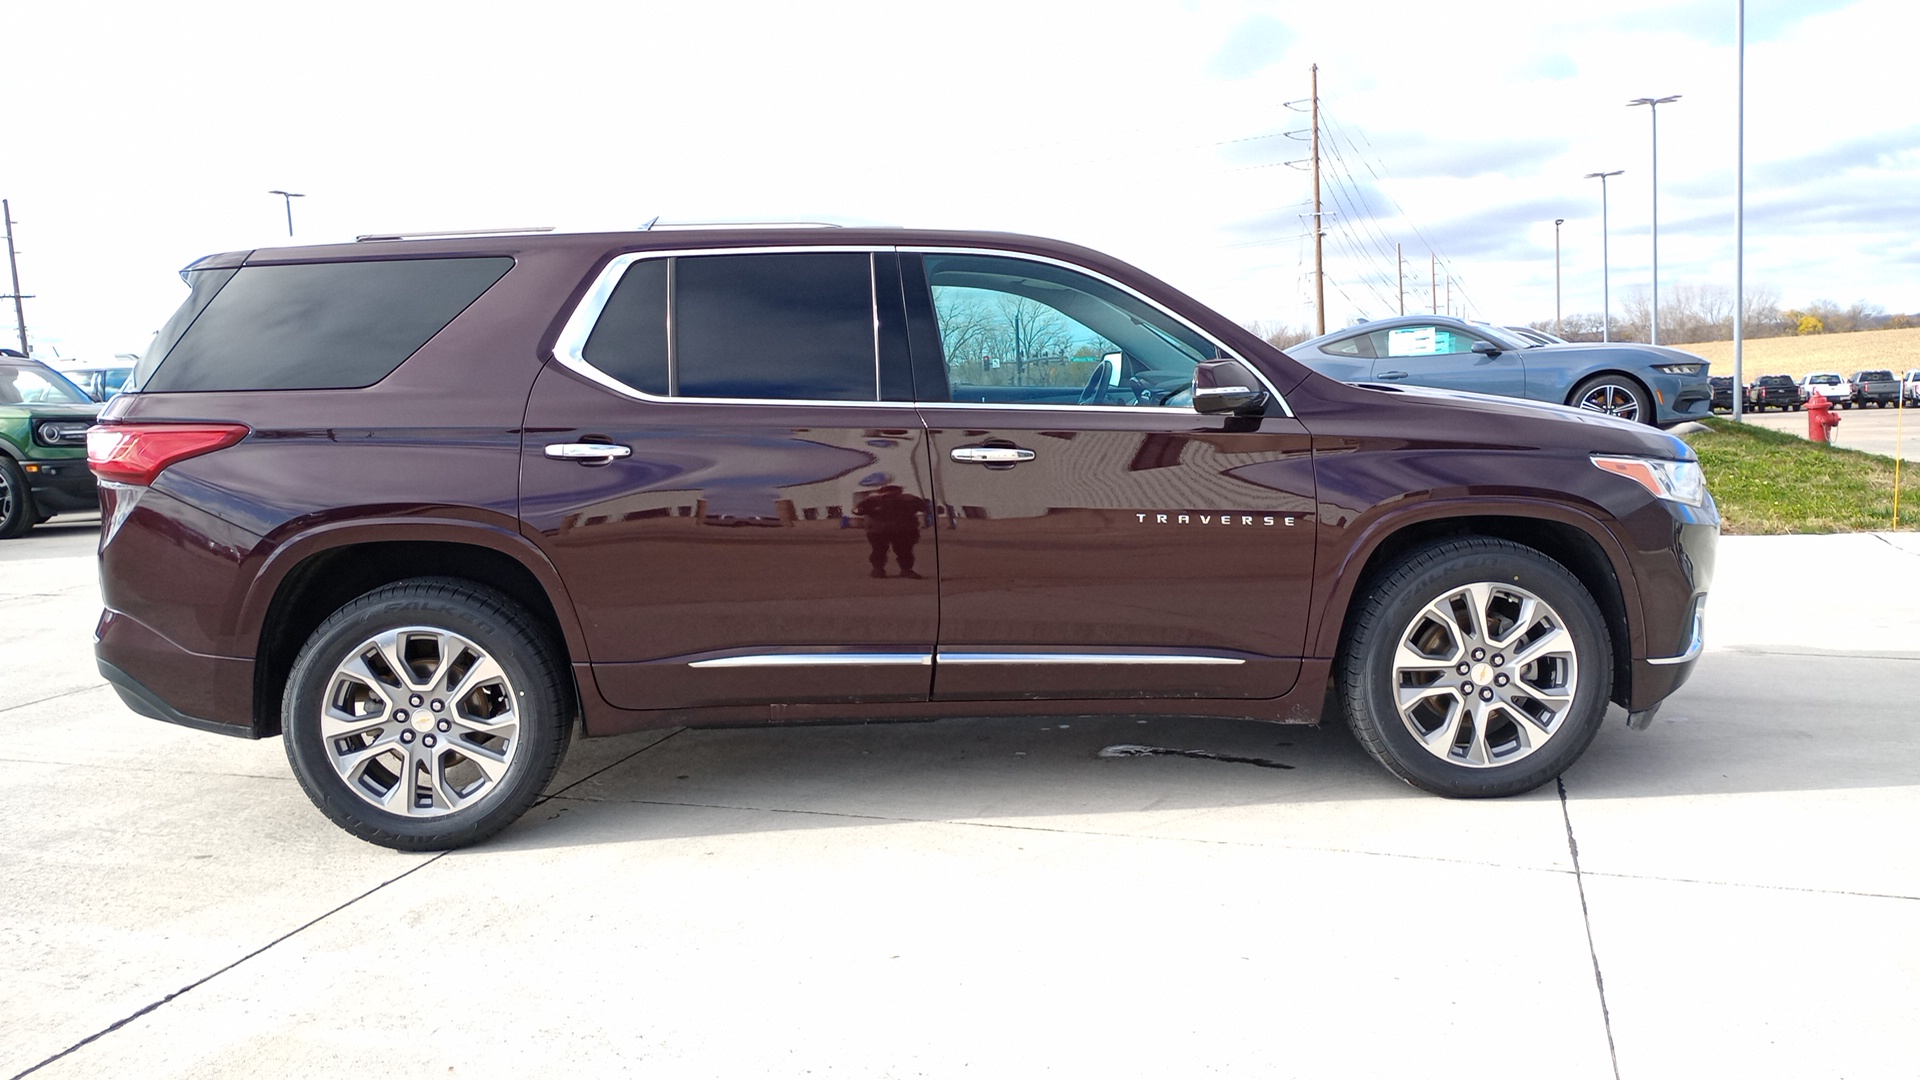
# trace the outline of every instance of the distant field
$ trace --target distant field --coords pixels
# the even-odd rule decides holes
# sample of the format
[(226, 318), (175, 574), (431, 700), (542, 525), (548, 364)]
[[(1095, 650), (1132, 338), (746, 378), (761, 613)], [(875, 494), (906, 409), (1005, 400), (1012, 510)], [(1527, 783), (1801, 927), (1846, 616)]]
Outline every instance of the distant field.
[[(1742, 371), (1745, 382), (1765, 374), (1787, 374), (1797, 378), (1816, 371), (1831, 371), (1844, 375), (1861, 369), (1884, 368), (1893, 370), (1897, 376), (1908, 369), (1920, 368), (1920, 328), (1753, 339), (1744, 341)], [(1711, 360), (1713, 375), (1732, 375), (1732, 341), (1685, 344), (1675, 347)]]

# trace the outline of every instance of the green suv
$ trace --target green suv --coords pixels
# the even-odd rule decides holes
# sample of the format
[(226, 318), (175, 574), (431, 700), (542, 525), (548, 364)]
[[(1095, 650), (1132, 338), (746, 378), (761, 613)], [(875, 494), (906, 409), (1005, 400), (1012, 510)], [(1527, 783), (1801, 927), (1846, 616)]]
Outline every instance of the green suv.
[(86, 432), (102, 407), (71, 382), (40, 363), (17, 355), (0, 356), (0, 540), (19, 538), (37, 524), (59, 513), (95, 512), (98, 507), (97, 485), (85, 461)]

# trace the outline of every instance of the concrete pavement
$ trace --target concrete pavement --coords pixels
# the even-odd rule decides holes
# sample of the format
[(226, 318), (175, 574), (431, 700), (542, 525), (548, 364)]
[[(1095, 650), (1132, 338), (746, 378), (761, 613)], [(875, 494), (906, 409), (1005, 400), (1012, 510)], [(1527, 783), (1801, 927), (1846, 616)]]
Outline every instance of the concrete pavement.
[[(89, 636), (97, 610), (89, 528), (54, 525), (0, 549), (0, 807), (0, 1077), (587, 1076), (1230, 1076), (1913, 1077), (1920, 1010), (1920, 660), (1920, 536), (1765, 537), (1723, 539), (1705, 659), (1648, 732), (1628, 732), (1617, 715), (1562, 783), (1514, 800), (1458, 803), (1412, 792), (1371, 763), (1343, 731), (1175, 719), (980, 720), (898, 725), (669, 732), (576, 743), (548, 799), (491, 844), (441, 856), (401, 855), (355, 841), (320, 817), (290, 777), (278, 740), (249, 744), (133, 716), (93, 674)], [(1815, 563), (1885, 585), (1813, 596), (1778, 586)], [(1120, 742), (1267, 759), (1288, 769), (1176, 757), (1099, 757)]]

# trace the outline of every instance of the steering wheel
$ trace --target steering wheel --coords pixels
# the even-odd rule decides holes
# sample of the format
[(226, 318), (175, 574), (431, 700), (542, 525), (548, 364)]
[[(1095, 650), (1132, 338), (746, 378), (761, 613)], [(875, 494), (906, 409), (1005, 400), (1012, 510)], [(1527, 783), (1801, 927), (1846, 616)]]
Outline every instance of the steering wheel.
[(1095, 366), (1087, 382), (1081, 391), (1077, 403), (1081, 405), (1095, 405), (1104, 404), (1108, 402), (1109, 381), (1112, 369), (1109, 361), (1103, 358)]

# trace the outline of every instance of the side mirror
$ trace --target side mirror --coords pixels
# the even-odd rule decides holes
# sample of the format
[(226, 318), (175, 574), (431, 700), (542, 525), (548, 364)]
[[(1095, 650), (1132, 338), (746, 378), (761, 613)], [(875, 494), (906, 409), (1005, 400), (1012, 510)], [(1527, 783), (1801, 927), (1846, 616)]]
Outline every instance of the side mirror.
[(1490, 356), (1499, 355), (1502, 351), (1497, 345), (1486, 341), (1475, 341), (1470, 348), (1472, 353)]
[(1192, 397), (1195, 412), (1212, 415), (1258, 415), (1264, 411), (1269, 395), (1259, 377), (1240, 361), (1227, 359), (1202, 362), (1195, 367)]

